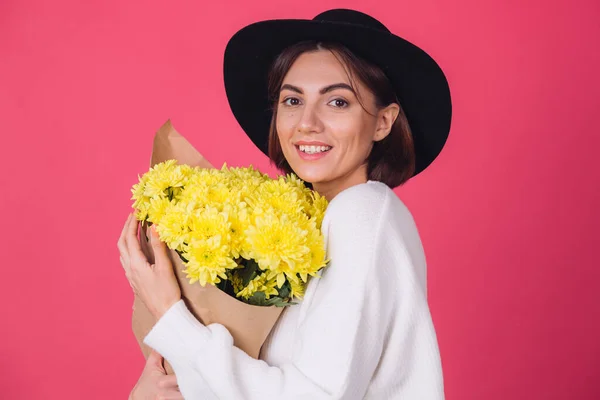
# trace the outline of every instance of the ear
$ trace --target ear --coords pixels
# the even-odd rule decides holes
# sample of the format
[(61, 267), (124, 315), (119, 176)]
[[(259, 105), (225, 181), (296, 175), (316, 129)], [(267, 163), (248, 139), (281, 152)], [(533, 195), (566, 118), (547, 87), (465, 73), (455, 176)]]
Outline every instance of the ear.
[(397, 103), (392, 103), (379, 111), (378, 114), (377, 128), (374, 135), (373, 140), (376, 141), (380, 141), (388, 136), (399, 113), (399, 107)]

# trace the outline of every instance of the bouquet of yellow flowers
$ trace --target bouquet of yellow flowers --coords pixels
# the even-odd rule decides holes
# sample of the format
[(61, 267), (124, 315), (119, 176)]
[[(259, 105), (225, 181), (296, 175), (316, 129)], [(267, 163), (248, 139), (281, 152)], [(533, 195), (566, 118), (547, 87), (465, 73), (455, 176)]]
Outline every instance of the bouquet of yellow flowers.
[[(148, 227), (154, 224), (161, 240), (166, 243), (183, 299), (191, 313), (204, 324), (219, 323), (229, 330), (236, 346), (255, 358), (259, 358), (261, 348), (285, 306), (292, 306), (294, 298), (301, 298), (310, 276), (318, 276), (319, 270), (327, 265), (324, 239), (320, 229), (327, 203), (326, 199), (304, 186), (303, 182), (293, 175), (273, 179), (252, 167), (242, 168), (223, 167), (216, 170), (168, 121), (156, 132), (149, 169), (132, 188), (135, 213), (138, 220), (143, 222), (140, 231), (140, 244), (149, 261), (154, 263), (154, 256), (149, 241)], [(132, 329), (145, 357), (149, 357), (150, 349), (142, 340), (157, 322), (138, 296), (134, 295)], [(174, 371), (165, 359), (165, 369), (170, 375)]]
[(294, 174), (273, 179), (253, 168), (229, 168), (225, 164), (220, 170), (178, 165), (176, 160), (169, 160), (156, 165), (141, 177), (132, 189), (136, 218), (148, 225), (154, 224), (161, 240), (180, 257), (185, 267), (185, 272), (190, 284), (197, 282), (202, 286), (215, 285), (221, 290), (251, 305), (264, 306), (289, 306), (293, 297), (301, 298), (309, 276), (315, 276), (326, 264), (324, 242), (320, 229), (322, 218), (327, 205), (326, 199), (308, 188)]

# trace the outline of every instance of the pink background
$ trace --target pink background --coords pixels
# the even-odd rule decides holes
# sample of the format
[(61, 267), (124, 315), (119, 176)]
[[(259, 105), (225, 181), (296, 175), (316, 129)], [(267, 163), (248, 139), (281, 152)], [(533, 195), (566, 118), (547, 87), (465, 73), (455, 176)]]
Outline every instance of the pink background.
[(116, 241), (130, 206), (130, 187), (147, 168), (153, 133), (168, 117), (214, 164), (254, 165), (266, 171), (275, 172), (244, 135), (228, 109), (222, 81), (222, 53), (230, 35), (252, 21), (271, 18), (310, 18), (327, 8), (348, 7), (371, 13), (394, 31), (426, 49), (445, 68), (453, 92), (454, 116), (451, 136), (444, 152), (431, 168), (397, 192), (414, 213), (428, 255), (430, 306), (439, 337), (448, 399), (600, 399), (600, 320), (598, 242), (600, 183), (598, 122), (600, 54), (598, 50), (600, 4), (596, 1), (478, 1), (474, 0), (249, 2), (61, 1), (1, 0), (0, 5), (0, 120), (3, 126), (0, 156), (2, 277), (0, 281), (0, 397), (8, 399), (125, 399), (145, 364), (130, 329), (132, 294), (119, 263)]

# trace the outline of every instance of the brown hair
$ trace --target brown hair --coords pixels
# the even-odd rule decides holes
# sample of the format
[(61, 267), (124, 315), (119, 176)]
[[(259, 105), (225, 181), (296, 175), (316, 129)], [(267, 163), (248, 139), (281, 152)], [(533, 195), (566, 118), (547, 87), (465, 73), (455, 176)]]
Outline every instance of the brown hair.
[[(298, 57), (303, 53), (325, 49), (331, 51), (345, 67), (352, 87), (356, 90), (354, 78), (356, 77), (374, 94), (377, 108), (381, 109), (393, 103), (400, 105), (400, 111), (388, 135), (383, 139), (374, 143), (372, 150), (367, 159), (368, 164), (367, 171), (368, 179), (382, 182), (393, 188), (402, 185), (415, 173), (415, 155), (413, 139), (408, 122), (391, 84), (389, 80), (380, 68), (357, 56), (340, 44), (314, 41), (307, 41), (295, 44), (282, 51), (273, 63), (269, 75), (268, 89), (270, 101), (272, 105), (272, 116), (269, 133), (268, 152), (272, 163), (286, 174), (293, 172), (283, 154), (276, 130), (277, 106), (280, 90), (284, 77)], [(360, 99), (358, 99), (362, 107), (367, 111)]]

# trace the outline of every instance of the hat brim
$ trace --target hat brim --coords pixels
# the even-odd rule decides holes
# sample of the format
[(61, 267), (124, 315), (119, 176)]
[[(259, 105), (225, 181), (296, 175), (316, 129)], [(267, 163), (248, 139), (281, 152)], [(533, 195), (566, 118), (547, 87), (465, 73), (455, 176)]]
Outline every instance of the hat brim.
[(345, 23), (325, 21), (287, 19), (256, 22), (241, 29), (228, 42), (224, 56), (224, 81), (227, 97), (234, 116), (255, 145), (268, 156), (268, 137), (272, 113), (268, 95), (268, 73), (273, 61), (284, 48), (301, 41), (312, 40), (339, 42), (357, 55), (380, 67), (389, 79), (395, 90), (399, 101), (405, 113), (413, 135), (416, 156), (415, 175), (423, 171), (440, 154), (449, 134), (452, 110), (449, 86), (446, 77), (437, 63), (423, 50), (398, 36), (375, 29)]

